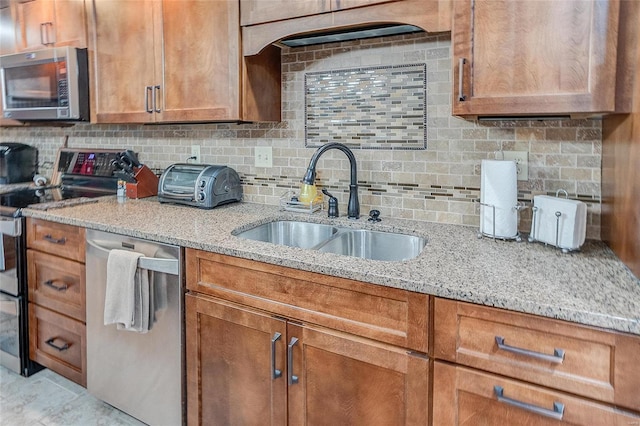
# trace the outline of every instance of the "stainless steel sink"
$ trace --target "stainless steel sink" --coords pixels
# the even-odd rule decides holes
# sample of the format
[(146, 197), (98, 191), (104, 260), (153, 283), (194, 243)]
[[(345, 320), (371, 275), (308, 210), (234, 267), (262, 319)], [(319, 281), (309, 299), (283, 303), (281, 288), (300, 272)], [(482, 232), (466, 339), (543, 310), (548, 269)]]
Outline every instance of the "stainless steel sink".
[(293, 247), (308, 248), (312, 248), (325, 241), (338, 232), (338, 228), (328, 225), (296, 221), (275, 221), (259, 225), (236, 235), (239, 237), (259, 241), (268, 242)]
[(400, 261), (415, 258), (421, 253), (427, 242), (424, 238), (417, 236), (397, 233), (342, 227), (298, 221), (286, 221), (282, 220), (266, 223), (236, 234), (239, 237), (252, 240), (308, 249), (314, 249), (319, 251), (374, 260), (391, 261)]
[(339, 234), (317, 247), (319, 251), (351, 256), (374, 260), (391, 261), (399, 261), (411, 259), (417, 257), (422, 251), (426, 244), (426, 239), (417, 236), (368, 230), (350, 230)]

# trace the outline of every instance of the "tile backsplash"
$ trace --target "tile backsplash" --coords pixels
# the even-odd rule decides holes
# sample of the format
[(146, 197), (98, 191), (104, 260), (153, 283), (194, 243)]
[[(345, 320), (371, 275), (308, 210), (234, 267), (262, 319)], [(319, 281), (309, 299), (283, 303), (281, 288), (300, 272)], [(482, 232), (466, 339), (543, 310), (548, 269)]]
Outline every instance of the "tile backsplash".
[[(479, 197), (481, 159), (494, 157), (499, 150), (529, 151), (529, 180), (518, 183), (519, 199), (529, 203), (536, 194), (554, 194), (559, 189), (565, 189), (571, 198), (578, 198), (588, 204), (588, 238), (600, 239), (602, 130), (600, 120), (525, 120), (472, 122), (451, 116), (451, 78), (450, 35), (413, 34), (300, 48), (284, 48), (282, 52), (283, 120), (279, 123), (239, 124), (105, 125), (78, 124), (70, 127), (41, 127), (3, 128), (0, 140), (24, 142), (39, 147), (41, 162), (52, 161), (67, 135), (70, 147), (126, 148), (135, 150), (143, 163), (159, 171), (173, 163), (186, 161), (193, 145), (200, 145), (202, 162), (228, 165), (236, 169), (243, 180), (245, 200), (258, 203), (277, 204), (283, 192), (298, 187), (315, 148), (305, 148), (305, 74), (363, 67), (391, 66), (426, 63), (426, 150), (355, 149), (360, 187), (361, 210), (364, 214), (374, 207), (387, 216), (478, 226), (480, 213), (474, 200)], [(334, 150), (324, 153), (317, 167), (318, 183), (337, 196), (344, 214), (348, 197), (349, 165), (344, 153)], [(256, 146), (273, 146), (273, 168), (255, 167), (254, 150)], [(521, 221), (521, 230), (528, 230), (531, 215), (525, 211)]]

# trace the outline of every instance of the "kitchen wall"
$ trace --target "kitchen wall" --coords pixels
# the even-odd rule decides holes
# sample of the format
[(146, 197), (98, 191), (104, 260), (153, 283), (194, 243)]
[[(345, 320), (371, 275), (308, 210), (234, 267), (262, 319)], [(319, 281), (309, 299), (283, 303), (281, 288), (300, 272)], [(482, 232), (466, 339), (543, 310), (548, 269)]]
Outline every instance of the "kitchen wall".
[[(52, 161), (65, 136), (69, 136), (68, 145), (74, 147), (131, 148), (138, 152), (141, 160), (149, 166), (160, 170), (175, 162), (184, 162), (190, 154), (190, 145), (201, 145), (202, 162), (228, 165), (236, 169), (243, 179), (246, 201), (278, 205), (280, 196), (289, 189), (297, 188), (315, 148), (305, 148), (304, 73), (373, 66), (426, 63), (427, 71), (427, 147), (423, 150), (356, 150), (362, 213), (376, 207), (386, 216), (478, 226), (478, 209), (473, 200), (479, 197), (481, 159), (494, 157), (499, 150), (529, 151), (529, 181), (519, 183), (519, 198), (527, 203), (536, 194), (554, 194), (557, 189), (566, 189), (571, 197), (588, 202), (588, 238), (600, 239), (602, 132), (601, 120), (570, 120), (470, 122), (450, 115), (451, 81), (450, 35), (417, 34), (293, 49), (285, 48), (282, 52), (283, 89), (282, 122), (253, 124), (129, 125), (100, 125), (80, 124), (70, 127), (42, 127), (4, 128), (0, 140), (25, 142), (39, 147), (41, 161)], [(342, 214), (346, 212), (349, 172), (349, 163), (340, 151), (328, 151), (318, 165), (318, 182), (339, 197)], [(254, 167), (254, 150), (256, 146), (273, 146), (273, 168)], [(529, 214), (525, 212), (520, 229), (527, 230)]]

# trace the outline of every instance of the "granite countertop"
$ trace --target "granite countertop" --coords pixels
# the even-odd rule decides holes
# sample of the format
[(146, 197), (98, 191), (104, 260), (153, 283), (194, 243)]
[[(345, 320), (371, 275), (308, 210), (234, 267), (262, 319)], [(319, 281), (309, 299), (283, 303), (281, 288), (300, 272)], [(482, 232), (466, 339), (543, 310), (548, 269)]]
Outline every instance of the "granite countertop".
[[(564, 253), (544, 244), (477, 238), (477, 229), (470, 227), (386, 218), (378, 224), (367, 222), (366, 217), (355, 221), (344, 218), (328, 219), (323, 211), (312, 215), (280, 211), (277, 206), (243, 203), (236, 203), (209, 210), (160, 203), (154, 198), (118, 202), (115, 196), (107, 196), (95, 202), (47, 210), (25, 209), (24, 214), (32, 217), (219, 253), (443, 297), (575, 322), (640, 335), (640, 282), (603, 242), (587, 241), (579, 252)], [(242, 239), (231, 234), (275, 219), (295, 219), (350, 227), (402, 232), (423, 236), (429, 241), (422, 253), (415, 259), (399, 262), (375, 261)]]

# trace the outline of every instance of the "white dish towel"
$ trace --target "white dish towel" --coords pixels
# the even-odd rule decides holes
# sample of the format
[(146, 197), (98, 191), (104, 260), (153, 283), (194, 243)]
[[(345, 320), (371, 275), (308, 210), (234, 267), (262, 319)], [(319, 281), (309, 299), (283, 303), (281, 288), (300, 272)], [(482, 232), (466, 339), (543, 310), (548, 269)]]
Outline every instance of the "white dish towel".
[(107, 262), (107, 281), (105, 297), (104, 318), (104, 325), (116, 324), (118, 329), (143, 333), (149, 332), (150, 327), (149, 317), (150, 313), (150, 291), (148, 271), (138, 268), (138, 260), (144, 254), (136, 252), (115, 249), (110, 251)]
[(515, 161), (495, 160), (482, 160), (481, 165), (480, 212), (480, 230), (484, 235), (494, 236), (494, 210), (491, 206), (495, 206), (495, 237), (502, 238), (515, 238), (518, 233), (517, 192), (517, 169)]

